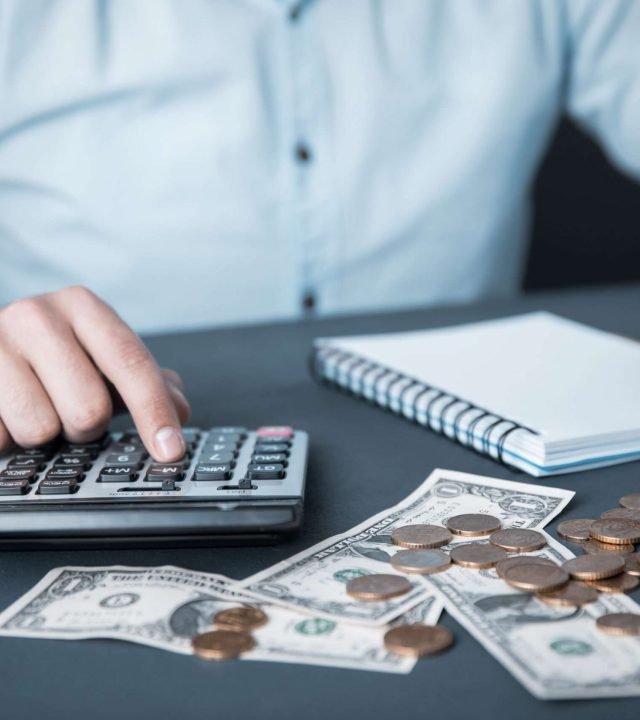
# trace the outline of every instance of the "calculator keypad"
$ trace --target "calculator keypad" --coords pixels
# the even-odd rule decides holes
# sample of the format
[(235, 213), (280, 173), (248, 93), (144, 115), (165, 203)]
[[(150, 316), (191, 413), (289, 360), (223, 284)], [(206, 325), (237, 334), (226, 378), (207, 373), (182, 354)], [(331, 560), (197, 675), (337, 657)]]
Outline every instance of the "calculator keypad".
[(183, 429), (187, 450), (184, 458), (175, 463), (156, 463), (146, 450), (136, 431), (106, 434), (97, 441), (84, 444), (60, 443), (32, 449), (18, 449), (8, 456), (0, 457), (0, 503), (18, 501), (22, 504), (36, 502), (116, 501), (151, 500), (169, 495), (179, 499), (243, 499), (300, 497), (303, 491), (308, 439), (306, 433), (284, 426), (266, 426), (251, 432), (243, 427), (225, 426), (203, 431), (196, 428)]

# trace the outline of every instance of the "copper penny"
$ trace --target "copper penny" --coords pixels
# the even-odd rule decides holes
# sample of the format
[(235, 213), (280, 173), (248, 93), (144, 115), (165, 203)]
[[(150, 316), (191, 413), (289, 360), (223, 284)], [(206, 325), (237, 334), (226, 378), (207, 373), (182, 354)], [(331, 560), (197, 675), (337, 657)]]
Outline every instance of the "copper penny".
[(624, 572), (630, 575), (635, 576), (640, 576), (640, 553), (634, 553), (625, 557), (625, 565)]
[(623, 572), (611, 578), (601, 579), (589, 581), (588, 584), (600, 592), (605, 593), (623, 593), (635, 590), (640, 584), (640, 578), (629, 575)]
[(590, 587), (575, 581), (570, 581), (562, 588), (549, 592), (536, 594), (536, 597), (544, 603), (554, 606), (581, 606), (589, 603), (594, 602), (598, 599), (598, 592), (595, 587)]
[(508, 551), (521, 553), (534, 551), (540, 549), (546, 545), (546, 539), (542, 534), (534, 530), (512, 528), (499, 530), (490, 535), (489, 542)]
[(505, 550), (487, 543), (472, 543), (474, 544), (460, 545), (453, 548), (450, 552), (450, 557), (453, 562), (464, 567), (479, 569), (492, 567), (498, 562), (506, 558), (507, 554)]
[(617, 545), (601, 542), (592, 538), (583, 544), (582, 545), (582, 549), (585, 553), (593, 555), (602, 554), (608, 554), (629, 555), (633, 553), (635, 549), (635, 546), (631, 544), (621, 544)]
[(268, 621), (268, 617), (261, 609), (252, 607), (237, 607), (223, 610), (217, 613), (213, 619), (214, 625), (218, 628), (226, 630), (245, 632), (249, 632), (265, 625)]
[(614, 544), (625, 544), (640, 542), (640, 521), (628, 519), (622, 519), (608, 518), (594, 521), (590, 529), (591, 537), (602, 542)]
[(391, 559), (391, 564), (394, 569), (407, 573), (426, 574), (430, 574), (444, 570), (450, 566), (451, 560), (448, 554), (440, 550), (434, 549), (420, 549), (418, 550), (402, 550), (395, 554)]
[(604, 519), (610, 518), (617, 519), (630, 519), (640, 521), (640, 510), (634, 510), (626, 508), (621, 507), (617, 508), (611, 509), (602, 513), (600, 517)]
[(640, 635), (640, 614), (632, 613), (613, 613), (611, 614), (603, 615), (596, 620), (596, 625), (601, 631), (615, 635)]
[(521, 555), (516, 557), (509, 557), (499, 561), (496, 565), (496, 571), (499, 577), (504, 578), (504, 573), (510, 568), (516, 565), (529, 564), (538, 564), (550, 566), (556, 566), (558, 565), (551, 560), (544, 557)]
[(474, 537), (487, 535), (501, 528), (501, 521), (494, 516), (477, 513), (479, 514), (462, 514), (450, 517), (445, 523), (447, 528), (456, 535)]
[(235, 631), (223, 630), (214, 630), (199, 634), (192, 638), (192, 647), (193, 653), (202, 658), (209, 660), (218, 660), (233, 659), (238, 657), (243, 653), (250, 651), (255, 647), (255, 641), (249, 634)]
[(585, 555), (570, 559), (564, 563), (562, 567), (575, 579), (584, 580), (588, 581), (612, 577), (622, 572), (625, 564), (624, 557), (616, 554), (601, 554), (599, 555)]
[(377, 601), (386, 600), (407, 593), (412, 587), (411, 583), (405, 578), (399, 575), (385, 574), (371, 574), (369, 575), (361, 576), (349, 581), (346, 587), (346, 592), (352, 597), (361, 601)]
[(427, 549), (436, 548), (447, 544), (451, 542), (453, 538), (452, 534), (445, 528), (441, 526), (426, 524), (411, 524), (394, 529), (391, 536), (393, 543), (404, 548), (411, 549)]
[(640, 510), (640, 493), (623, 496), (619, 499), (619, 503), (622, 507), (633, 510)]
[(574, 519), (572, 520), (567, 520), (559, 523), (556, 529), (558, 535), (565, 540), (573, 542), (582, 542), (587, 541), (590, 537), (590, 528), (593, 522), (593, 519)]
[(512, 567), (505, 571), (504, 580), (511, 586), (523, 591), (538, 592), (550, 592), (560, 588), (567, 584), (569, 580), (569, 574), (559, 566), (551, 566), (533, 563), (527, 564), (523, 563)]
[(446, 628), (439, 625), (434, 626), (417, 624), (400, 625), (385, 632), (384, 641), (385, 648), (392, 653), (416, 658), (436, 654), (447, 648), (453, 644), (453, 634)]

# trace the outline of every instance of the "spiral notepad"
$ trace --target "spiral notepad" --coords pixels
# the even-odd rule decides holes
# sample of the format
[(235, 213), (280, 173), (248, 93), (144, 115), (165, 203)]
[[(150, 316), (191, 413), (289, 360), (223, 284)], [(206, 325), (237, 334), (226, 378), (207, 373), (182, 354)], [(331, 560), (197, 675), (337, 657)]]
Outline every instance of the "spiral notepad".
[(315, 342), (311, 360), (313, 374), (320, 380), (331, 383), (502, 462), (538, 476), (577, 471), (640, 458), (640, 343), (546, 313), (540, 312), (515, 317), (441, 329), (379, 335), (319, 339)]

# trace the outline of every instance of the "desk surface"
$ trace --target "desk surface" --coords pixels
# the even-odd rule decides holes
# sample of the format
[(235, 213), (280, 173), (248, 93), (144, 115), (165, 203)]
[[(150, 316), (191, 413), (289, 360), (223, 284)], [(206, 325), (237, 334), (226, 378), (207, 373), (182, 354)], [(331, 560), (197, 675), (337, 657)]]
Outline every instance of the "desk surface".
[[(613, 289), (534, 295), (515, 302), (277, 325), (229, 329), (152, 338), (148, 342), (161, 363), (177, 369), (185, 376), (196, 425), (233, 424), (255, 426), (280, 422), (306, 428), (312, 437), (305, 526), (297, 536), (278, 546), (203, 549), (0, 552), (0, 607), (5, 608), (55, 566), (124, 564), (143, 565), (173, 564), (242, 578), (357, 523), (409, 494), (436, 466), (534, 483), (528, 476), (518, 475), (449, 441), (342, 394), (314, 384), (307, 375), (306, 360), (311, 341), (317, 335), (398, 330), (447, 325), (544, 308), (618, 333), (640, 337), (640, 286)], [(74, 642), (0, 638), (0, 714), (8, 720), (37, 718), (146, 719), (169, 718), (302, 718), (306, 720), (374, 717), (383, 718), (493, 718), (515, 711), (519, 720), (539, 718), (597, 719), (614, 714), (620, 720), (637, 716), (638, 699), (544, 703), (534, 699), (450, 617), (443, 622), (455, 632), (456, 647), (441, 656), (419, 662), (411, 675), (399, 676), (317, 667), (262, 663), (212, 663), (121, 642), (97, 640)], [(551, 478), (548, 482), (578, 492), (563, 517), (589, 517), (615, 505), (619, 496), (640, 490), (640, 463)]]

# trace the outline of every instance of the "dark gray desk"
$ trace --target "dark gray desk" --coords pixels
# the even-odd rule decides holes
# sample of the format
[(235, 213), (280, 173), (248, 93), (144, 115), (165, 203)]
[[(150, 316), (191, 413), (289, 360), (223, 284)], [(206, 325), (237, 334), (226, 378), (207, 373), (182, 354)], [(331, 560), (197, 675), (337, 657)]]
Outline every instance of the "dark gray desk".
[[(620, 333), (640, 337), (640, 286), (536, 296), (512, 303), (364, 317), (194, 333), (151, 339), (150, 345), (162, 363), (177, 368), (185, 378), (194, 408), (194, 422), (200, 425), (286, 423), (306, 428), (311, 434), (312, 450), (304, 530), (285, 544), (271, 547), (117, 551), (0, 552), (0, 605), (3, 609), (52, 568), (63, 564), (174, 564), (241, 578), (348, 527), (405, 497), (436, 466), (524, 481), (530, 480), (431, 433), (337, 392), (313, 384), (306, 371), (306, 357), (314, 335), (395, 330), (450, 324), (544, 308)], [(114, 641), (43, 641), (0, 638), (0, 718), (14, 720), (37, 718), (107, 720), (175, 718), (294, 718), (313, 719), (370, 718), (499, 718), (510, 712), (520, 720), (539, 718), (638, 718), (640, 703), (637, 699), (545, 703), (535, 700), (451, 618), (444, 619), (456, 636), (456, 647), (440, 657), (420, 662), (408, 677), (297, 665), (238, 662), (217, 664)], [(594, 516), (615, 504), (619, 495), (640, 491), (640, 463), (554, 478), (547, 482), (578, 491), (564, 517)]]

